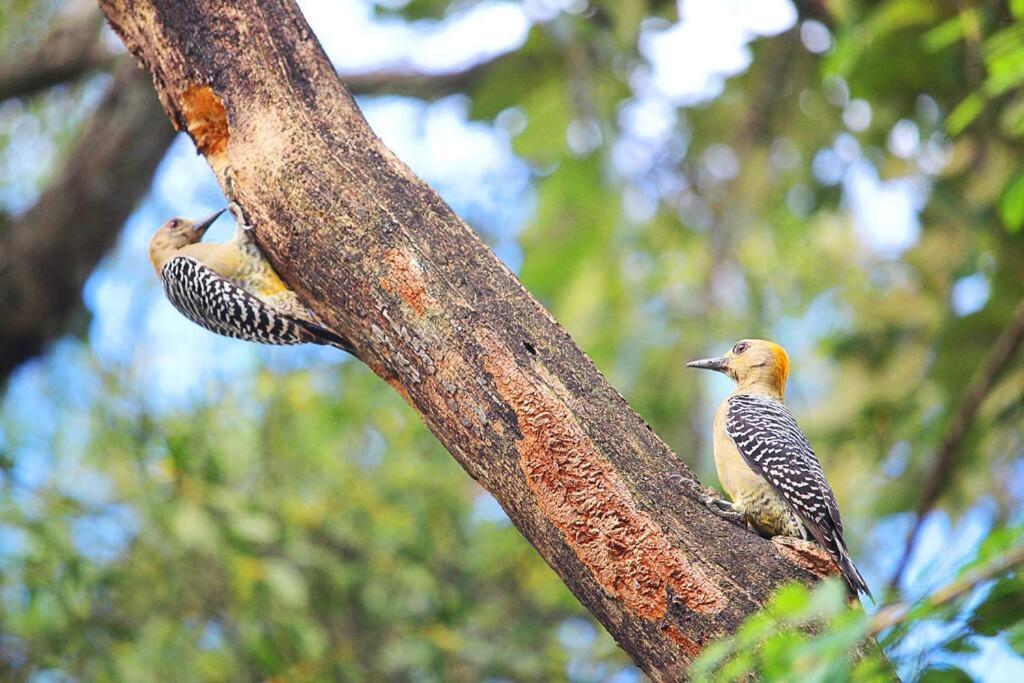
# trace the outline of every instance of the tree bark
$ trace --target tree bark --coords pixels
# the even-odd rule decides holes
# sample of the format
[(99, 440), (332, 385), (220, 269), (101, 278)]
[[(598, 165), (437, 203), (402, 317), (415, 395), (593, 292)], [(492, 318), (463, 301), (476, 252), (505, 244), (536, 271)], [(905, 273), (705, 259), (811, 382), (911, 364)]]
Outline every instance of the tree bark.
[(731, 633), (787, 580), (811, 581), (833, 566), (820, 548), (773, 544), (721, 520), (671, 482), (670, 475), (693, 476), (604, 378), (569, 336), (451, 209), (374, 136), (292, 0), (99, 0), (113, 27), (150, 71), (168, 115), (206, 157), (226, 194), (241, 205), (260, 245), (284, 279), (334, 328), (354, 342), (359, 357), (403, 396), (469, 474), (495, 496), (516, 525), (583, 604), (592, 611), (639, 666), (655, 680), (682, 679), (687, 664), (713, 639)]

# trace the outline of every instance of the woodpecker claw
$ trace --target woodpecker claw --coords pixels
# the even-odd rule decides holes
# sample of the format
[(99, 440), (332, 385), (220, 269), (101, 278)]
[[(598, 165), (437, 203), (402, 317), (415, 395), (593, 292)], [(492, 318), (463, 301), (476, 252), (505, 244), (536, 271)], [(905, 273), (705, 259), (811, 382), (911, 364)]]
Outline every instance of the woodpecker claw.
[(711, 493), (698, 481), (679, 475), (670, 475), (669, 480), (683, 487), (693, 497), (702, 503), (717, 516), (729, 522), (745, 528), (747, 525), (745, 515), (735, 508), (733, 504)]
[(235, 219), (237, 224), (243, 231), (252, 231), (254, 226), (247, 224), (241, 208), (236, 202), (232, 201), (228, 205), (228, 209)]

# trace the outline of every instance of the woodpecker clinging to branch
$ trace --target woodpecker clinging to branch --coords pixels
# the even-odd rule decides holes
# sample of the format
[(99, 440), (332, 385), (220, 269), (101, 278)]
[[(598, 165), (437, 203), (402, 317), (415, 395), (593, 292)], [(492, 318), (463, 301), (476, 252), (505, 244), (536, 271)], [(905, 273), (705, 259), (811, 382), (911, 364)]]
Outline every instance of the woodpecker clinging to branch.
[(176, 217), (168, 221), (152, 236), (149, 249), (151, 262), (162, 281), (169, 301), (186, 317), (205, 328), (221, 335), (268, 344), (287, 345), (310, 343), (334, 346), (353, 354), (353, 347), (347, 340), (322, 326), (318, 319), (281, 280), (253, 240), (237, 206), (233, 203), (230, 207), (238, 226), (232, 239), (222, 244), (200, 242), (205, 232), (222, 213), (222, 209), (199, 223)]
[(845, 544), (843, 526), (836, 500), (813, 450), (783, 400), (790, 365), (787, 354), (781, 346), (768, 341), (751, 339), (738, 341), (724, 357), (693, 361), (686, 366), (723, 372), (736, 382), (737, 388), (717, 410), (714, 421), (713, 448), (717, 472), (723, 487), (733, 502), (732, 510), (721, 511), (708, 501), (713, 510), (728, 518), (739, 517), (763, 536), (791, 536), (805, 539), (812, 538), (832, 555), (852, 589), (871, 596), (869, 589), (853, 562)]

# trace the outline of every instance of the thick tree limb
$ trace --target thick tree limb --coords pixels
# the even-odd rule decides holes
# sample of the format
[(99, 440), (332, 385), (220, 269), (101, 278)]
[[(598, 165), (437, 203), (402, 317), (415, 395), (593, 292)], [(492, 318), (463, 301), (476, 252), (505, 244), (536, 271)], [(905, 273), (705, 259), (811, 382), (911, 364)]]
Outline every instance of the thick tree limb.
[(896, 570), (889, 584), (894, 587), (899, 585), (913, 552), (926, 515), (935, 505), (949, 480), (951, 471), (980, 406), (1024, 341), (1024, 301), (1020, 302), (1010, 320), (975, 373), (959, 405), (950, 420), (948, 429), (937, 451), (932, 468), (925, 482), (915, 513), (915, 519)]
[(18, 364), (39, 352), (44, 342), (64, 331), (69, 314), (79, 309), (81, 288), (98, 261), (112, 245), (121, 226), (148, 189), (153, 175), (173, 137), (174, 131), (160, 116), (160, 107), (144, 74), (125, 60), (88, 127), (84, 130), (62, 170), (28, 211), (0, 234), (0, 357), (0, 381)]
[(705, 643), (731, 632), (785, 581), (816, 579), (805, 556), (798, 565), (774, 545), (719, 519), (670, 482), (669, 475), (692, 476), (549, 315), (449, 207), (376, 138), (342, 84), (292, 0), (100, 0), (112, 26), (151, 71), (166, 112), (206, 156), (227, 195), (241, 204), (260, 244), (279, 272), (330, 325), (355, 342), (359, 356), (407, 400), (467, 472), (496, 497), (519, 529), (644, 671), (657, 680), (678, 679)]

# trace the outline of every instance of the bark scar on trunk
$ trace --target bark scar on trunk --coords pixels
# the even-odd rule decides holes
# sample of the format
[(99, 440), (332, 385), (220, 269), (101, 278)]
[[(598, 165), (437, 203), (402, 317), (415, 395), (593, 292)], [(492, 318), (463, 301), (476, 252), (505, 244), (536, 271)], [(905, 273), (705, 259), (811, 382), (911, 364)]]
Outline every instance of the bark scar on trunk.
[(423, 316), (428, 308), (437, 308), (437, 303), (429, 293), (422, 266), (410, 250), (402, 248), (393, 248), (386, 251), (383, 259), (388, 268), (380, 279), (381, 287), (386, 291), (396, 295), (419, 316)]
[(521, 468), (543, 514), (563, 533), (568, 544), (606, 592), (620, 599), (629, 611), (650, 621), (663, 618), (668, 610), (670, 589), (675, 603), (702, 614), (717, 614), (726, 606), (723, 592), (706, 574), (689, 562), (681, 550), (673, 547), (660, 526), (645, 513), (635, 507), (625, 482), (584, 432), (569, 409), (547, 382), (520, 367), (492, 333), (482, 332), (476, 336), (485, 351), (484, 367), (492, 377), (498, 394), (515, 413), (521, 435), (517, 442)]
[(821, 546), (814, 542), (796, 538), (779, 536), (771, 538), (772, 542), (780, 554), (792, 563), (821, 578), (825, 578), (842, 573), (840, 569), (831, 556)]
[(662, 631), (682, 648), (684, 652), (692, 658), (696, 658), (699, 654), (701, 649), (699, 645), (691, 638), (682, 631), (679, 627), (674, 624), (666, 624), (661, 627)]
[(181, 115), (187, 130), (199, 150), (207, 157), (220, 155), (226, 152), (230, 136), (226, 110), (220, 97), (208, 86), (192, 86), (181, 95)]

